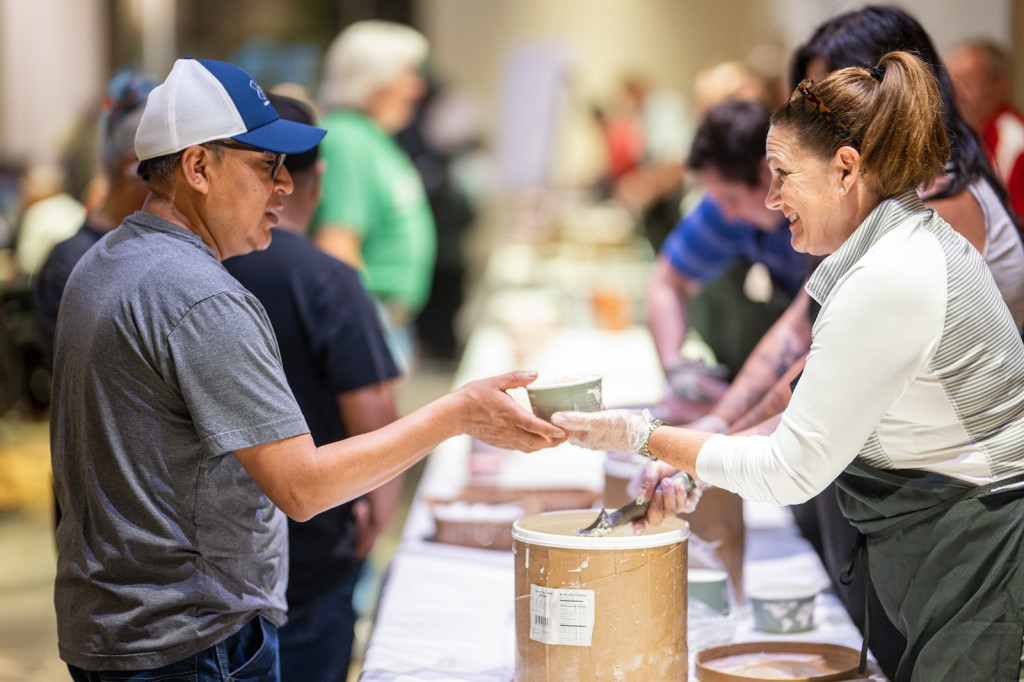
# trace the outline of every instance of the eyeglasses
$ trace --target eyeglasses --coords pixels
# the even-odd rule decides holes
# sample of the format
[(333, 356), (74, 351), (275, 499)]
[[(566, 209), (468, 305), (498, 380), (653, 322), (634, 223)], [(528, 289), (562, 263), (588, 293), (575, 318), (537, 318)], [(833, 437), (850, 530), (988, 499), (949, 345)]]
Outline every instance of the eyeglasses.
[(213, 140), (204, 144), (208, 144), (236, 150), (255, 152), (274, 155), (274, 162), (271, 170), (270, 177), (272, 180), (276, 180), (280, 170), (284, 163), (287, 154), (263, 149), (256, 147), (219, 140)]
[(850, 134), (848, 129), (835, 115), (810, 89), (815, 82), (809, 79), (803, 79), (794, 91), (789, 100), (791, 102), (800, 94), (809, 101), (816, 109), (818, 113), (836, 132), (849, 138)]

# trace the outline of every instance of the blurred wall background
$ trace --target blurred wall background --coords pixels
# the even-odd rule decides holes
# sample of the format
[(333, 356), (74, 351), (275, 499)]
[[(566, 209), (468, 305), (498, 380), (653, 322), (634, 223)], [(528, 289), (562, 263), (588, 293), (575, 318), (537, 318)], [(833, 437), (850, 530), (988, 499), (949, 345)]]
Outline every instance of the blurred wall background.
[[(805, 39), (816, 24), (833, 14), (865, 3), (843, 0), (557, 0), (186, 0), (0, 0), (0, 170), (58, 157), (64, 147), (81, 134), (108, 78), (119, 68), (134, 67), (163, 78), (175, 57), (185, 55), (235, 60), (251, 71), (267, 88), (280, 80), (295, 80), (314, 89), (322, 52), (339, 29), (356, 19), (374, 16), (409, 22), (424, 31), (432, 42), (432, 70), (473, 97), (480, 107), (480, 124), (500, 151), (502, 128), (513, 128), (536, 107), (548, 107), (558, 115), (558, 136), (540, 137), (554, 166), (551, 180), (573, 180), (591, 166), (596, 149), (586, 116), (589, 103), (607, 99), (625, 76), (640, 75), (656, 88), (669, 89), (688, 99), (697, 72), (723, 60), (740, 60), (768, 75), (783, 73), (792, 47)], [(942, 52), (963, 38), (986, 35), (1011, 48), (1022, 33), (1021, 9), (1011, 0), (904, 0), (897, 2), (922, 20)], [(547, 93), (535, 101), (522, 81), (532, 75), (552, 81)]]

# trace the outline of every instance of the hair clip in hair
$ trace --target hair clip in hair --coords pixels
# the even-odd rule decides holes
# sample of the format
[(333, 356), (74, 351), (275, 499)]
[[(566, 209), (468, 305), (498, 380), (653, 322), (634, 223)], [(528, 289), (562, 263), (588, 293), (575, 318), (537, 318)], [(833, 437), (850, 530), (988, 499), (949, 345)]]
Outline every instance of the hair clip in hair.
[(816, 111), (827, 124), (834, 130), (845, 137), (849, 137), (849, 129), (835, 115), (810, 89), (815, 82), (809, 79), (803, 79), (791, 96), (789, 101), (791, 102), (800, 95), (813, 105)]
[(881, 83), (883, 79), (885, 72), (885, 68), (881, 66), (874, 66), (869, 69), (870, 75), (879, 82)]

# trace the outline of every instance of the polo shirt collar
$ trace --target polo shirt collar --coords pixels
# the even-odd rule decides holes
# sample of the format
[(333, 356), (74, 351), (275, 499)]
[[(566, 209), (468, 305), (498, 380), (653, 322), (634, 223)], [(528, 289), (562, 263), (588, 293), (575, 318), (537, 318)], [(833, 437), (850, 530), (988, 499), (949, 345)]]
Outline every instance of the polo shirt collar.
[(883, 236), (906, 219), (910, 215), (930, 210), (925, 207), (915, 189), (911, 188), (881, 202), (856, 229), (846, 241), (833, 253), (824, 259), (811, 275), (806, 285), (806, 289), (812, 298), (820, 304), (828, 298), (836, 284), (863, 255)]

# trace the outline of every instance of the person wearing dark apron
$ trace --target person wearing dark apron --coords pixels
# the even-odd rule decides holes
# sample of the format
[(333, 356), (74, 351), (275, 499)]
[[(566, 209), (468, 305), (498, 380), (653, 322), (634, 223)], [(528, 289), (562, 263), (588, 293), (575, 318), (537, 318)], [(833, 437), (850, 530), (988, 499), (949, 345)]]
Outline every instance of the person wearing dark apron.
[(1017, 680), (1024, 629), (1024, 538), (1020, 523), (1024, 516), (1024, 474), (983, 486), (972, 486), (951, 477), (918, 470), (880, 470), (855, 459), (837, 480), (841, 509), (862, 534), (855, 569), (864, 572), (869, 591), (873, 586), (892, 621), (906, 634), (910, 643), (897, 671), (897, 679), (950, 680), (975, 680), (980, 673), (993, 680)]
[[(803, 503), (836, 482), (844, 515), (861, 533), (845, 574), (857, 573), (908, 643), (894, 674), (895, 681), (1020, 680), (1024, 637), (1024, 371), (1024, 344), (989, 270), (978, 251), (920, 199), (917, 191), (942, 173), (949, 154), (938, 84), (930, 68), (910, 52), (891, 52), (870, 69), (855, 67), (834, 71), (817, 83), (804, 81), (773, 115), (766, 148), (773, 181), (765, 204), (787, 215), (795, 249), (826, 257), (807, 281), (806, 290), (822, 307), (812, 326), (812, 343), (802, 375), (777, 428), (768, 436), (722, 435), (664, 426), (647, 414), (621, 410), (555, 413), (551, 421), (569, 432), (570, 441), (594, 449), (639, 452), (748, 499), (782, 505)], [(649, 522), (694, 503), (694, 494), (663, 486), (652, 498)], [(659, 467), (649, 467), (640, 490), (655, 490)]]

